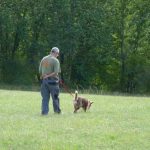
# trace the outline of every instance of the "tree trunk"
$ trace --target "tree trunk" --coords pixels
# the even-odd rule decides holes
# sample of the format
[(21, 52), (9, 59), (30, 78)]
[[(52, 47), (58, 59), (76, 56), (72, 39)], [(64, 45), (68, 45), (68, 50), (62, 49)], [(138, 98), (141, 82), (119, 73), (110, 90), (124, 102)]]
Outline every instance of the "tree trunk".
[(124, 21), (125, 17), (125, 0), (121, 0), (121, 29), (120, 33), (121, 39), (121, 46), (120, 44), (121, 48), (121, 57), (120, 55), (121, 62), (121, 66), (120, 81), (120, 88), (123, 93), (125, 89), (125, 39), (124, 35), (125, 23)]

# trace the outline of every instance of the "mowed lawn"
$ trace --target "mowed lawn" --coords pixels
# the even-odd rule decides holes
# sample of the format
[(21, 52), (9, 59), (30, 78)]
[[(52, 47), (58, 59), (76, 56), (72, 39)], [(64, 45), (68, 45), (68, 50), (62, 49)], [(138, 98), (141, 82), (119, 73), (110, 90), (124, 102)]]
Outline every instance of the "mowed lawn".
[(146, 150), (150, 149), (150, 97), (143, 97), (111, 96), (82, 94), (82, 96), (86, 97), (92, 100), (94, 103), (90, 110), (85, 113), (81, 110), (76, 114), (73, 113), (72, 97), (68, 94), (60, 93), (60, 101), (63, 114), (59, 115), (53, 114), (52, 101), (50, 101), (50, 111), (48, 116), (40, 116), (41, 99), (40, 92), (20, 91), (4, 90), (0, 90), (0, 150)]

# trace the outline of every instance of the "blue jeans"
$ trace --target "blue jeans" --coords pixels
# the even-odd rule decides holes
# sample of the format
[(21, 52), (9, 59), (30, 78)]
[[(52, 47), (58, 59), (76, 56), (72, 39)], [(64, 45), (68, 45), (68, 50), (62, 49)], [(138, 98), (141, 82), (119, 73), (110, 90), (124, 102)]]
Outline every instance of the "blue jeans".
[(41, 112), (44, 116), (44, 114), (48, 114), (49, 110), (49, 105), (50, 95), (51, 95), (53, 102), (53, 109), (55, 113), (59, 113), (61, 112), (59, 101), (59, 86), (58, 84), (54, 85), (49, 83), (49, 79), (43, 79), (41, 86), (41, 90), (42, 102), (41, 106), (42, 112)]

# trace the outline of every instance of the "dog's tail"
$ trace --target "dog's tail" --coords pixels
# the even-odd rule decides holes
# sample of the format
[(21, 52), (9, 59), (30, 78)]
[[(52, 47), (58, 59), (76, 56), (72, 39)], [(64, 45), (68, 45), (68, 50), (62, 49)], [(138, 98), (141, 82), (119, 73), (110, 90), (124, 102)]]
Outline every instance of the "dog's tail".
[(77, 99), (78, 95), (78, 91), (76, 89), (75, 94), (75, 101)]

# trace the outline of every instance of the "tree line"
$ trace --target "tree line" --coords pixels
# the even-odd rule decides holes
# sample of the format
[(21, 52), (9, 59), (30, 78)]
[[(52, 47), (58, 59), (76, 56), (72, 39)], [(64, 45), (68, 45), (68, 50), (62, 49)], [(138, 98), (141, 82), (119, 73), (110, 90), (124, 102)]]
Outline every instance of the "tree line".
[(150, 4), (148, 0), (132, 0), (134, 1), (126, 0), (73, 0), (20, 0), (0, 0), (0, 82), (12, 84), (35, 84), (38, 80), (38, 69), (39, 63), (43, 56), (48, 55), (50, 50), (54, 46), (58, 46), (61, 52), (59, 59), (60, 59), (62, 72), (61, 75), (65, 82), (67, 84), (71, 87), (86, 88), (96, 88), (100, 90), (111, 91), (117, 91), (133, 93), (150, 93), (150, 8)]

